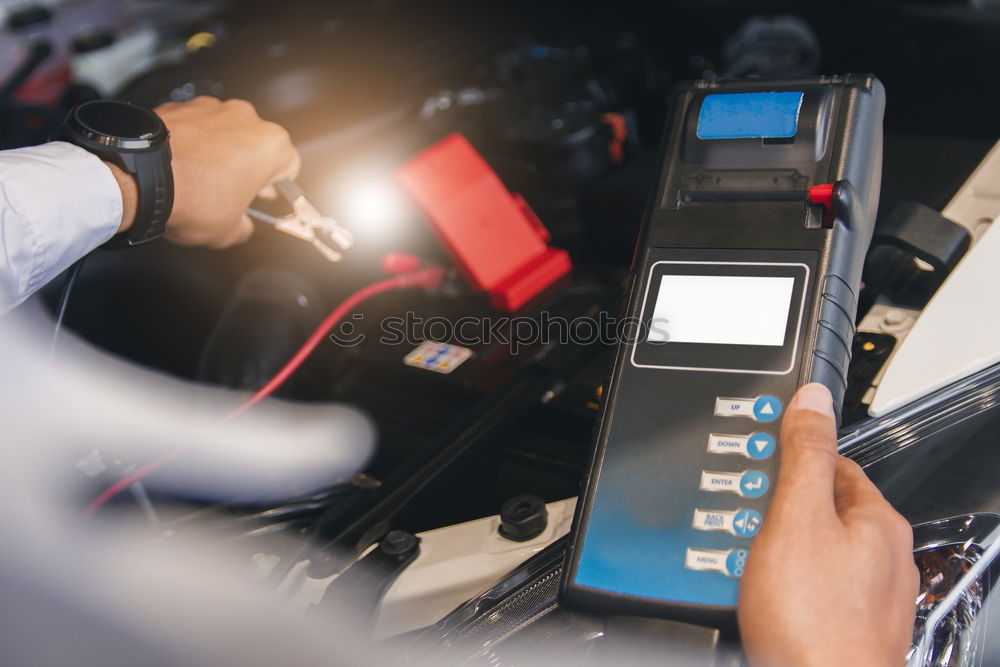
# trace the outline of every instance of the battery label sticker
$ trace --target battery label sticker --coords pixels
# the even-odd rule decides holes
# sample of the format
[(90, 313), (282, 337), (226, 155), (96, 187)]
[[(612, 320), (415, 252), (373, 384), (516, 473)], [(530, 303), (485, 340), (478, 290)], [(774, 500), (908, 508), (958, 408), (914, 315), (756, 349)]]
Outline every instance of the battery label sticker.
[(803, 92), (754, 92), (744, 93), (710, 94), (703, 99), (698, 119), (697, 136), (701, 139), (768, 138), (787, 138), (794, 137), (803, 96)]
[(448, 375), (474, 354), (470, 349), (439, 342), (425, 341), (403, 358), (406, 365)]

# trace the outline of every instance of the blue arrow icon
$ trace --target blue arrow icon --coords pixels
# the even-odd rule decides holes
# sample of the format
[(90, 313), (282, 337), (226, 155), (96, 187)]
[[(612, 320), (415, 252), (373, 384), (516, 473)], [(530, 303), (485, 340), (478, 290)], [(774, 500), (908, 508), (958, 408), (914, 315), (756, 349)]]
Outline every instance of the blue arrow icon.
[(762, 432), (755, 432), (748, 437), (747, 448), (746, 450), (749, 457), (756, 460), (763, 460), (769, 458), (774, 452), (776, 445), (775, 439), (772, 435)]
[(745, 538), (750, 538), (756, 535), (762, 523), (762, 517), (759, 512), (749, 509), (741, 509), (736, 512), (733, 522), (733, 529), (737, 536)]
[(769, 484), (766, 474), (760, 471), (750, 470), (743, 473), (740, 482), (740, 488), (742, 495), (748, 498), (757, 498), (763, 495), (767, 492)]
[(779, 417), (782, 411), (782, 405), (780, 400), (776, 397), (772, 395), (763, 395), (756, 399), (753, 408), (754, 418), (760, 422), (769, 422), (773, 421)]

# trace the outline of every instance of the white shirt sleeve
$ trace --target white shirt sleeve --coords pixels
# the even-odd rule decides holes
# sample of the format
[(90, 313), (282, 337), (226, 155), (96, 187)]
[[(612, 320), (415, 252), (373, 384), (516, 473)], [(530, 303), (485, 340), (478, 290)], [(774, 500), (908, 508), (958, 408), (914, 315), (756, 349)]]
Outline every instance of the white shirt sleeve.
[(43, 145), (0, 152), (0, 314), (6, 313), (67, 268), (74, 262), (113, 236), (120, 223), (122, 212), (121, 191), (109, 168), (97, 157), (81, 148), (64, 142), (54, 142)]

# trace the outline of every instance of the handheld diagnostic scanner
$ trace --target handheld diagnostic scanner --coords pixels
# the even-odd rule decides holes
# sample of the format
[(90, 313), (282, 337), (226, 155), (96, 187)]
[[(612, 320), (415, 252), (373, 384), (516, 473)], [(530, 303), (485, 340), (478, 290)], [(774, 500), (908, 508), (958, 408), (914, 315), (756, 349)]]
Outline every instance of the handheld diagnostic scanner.
[(799, 385), (817, 380), (831, 389), (839, 413), (844, 394), (862, 266), (873, 230), (880, 185), (884, 88), (871, 74), (770, 81), (754, 80), (683, 84), (674, 97), (656, 195), (647, 210), (632, 265), (623, 314), (628, 317), (596, 430), (593, 458), (576, 513), (562, 589), (565, 601), (606, 612), (666, 617), (693, 622), (732, 624), (739, 580), (765, 517), (781, 449), (779, 429), (784, 408)]

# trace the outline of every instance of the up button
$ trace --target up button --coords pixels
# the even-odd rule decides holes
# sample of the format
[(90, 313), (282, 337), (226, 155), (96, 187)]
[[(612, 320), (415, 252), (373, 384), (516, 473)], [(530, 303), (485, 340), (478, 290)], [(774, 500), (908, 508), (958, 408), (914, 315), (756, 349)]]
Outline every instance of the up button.
[(782, 403), (778, 398), (772, 395), (763, 395), (756, 398), (743, 398), (717, 397), (714, 414), (723, 417), (749, 417), (759, 422), (766, 423), (774, 421), (782, 414)]
[(779, 417), (782, 411), (782, 405), (780, 400), (774, 396), (770, 395), (764, 395), (757, 398), (754, 404), (753, 411), (753, 418), (760, 422), (769, 422), (773, 421)]

